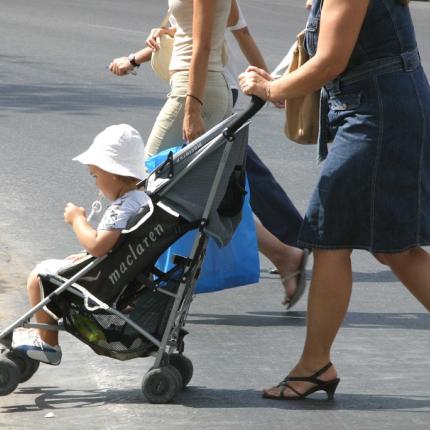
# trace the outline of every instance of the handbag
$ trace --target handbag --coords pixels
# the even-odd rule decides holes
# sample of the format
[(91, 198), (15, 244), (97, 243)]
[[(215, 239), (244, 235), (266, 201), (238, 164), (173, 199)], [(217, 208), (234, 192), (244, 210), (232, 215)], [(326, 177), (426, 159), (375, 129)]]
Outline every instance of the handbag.
[[(212, 292), (245, 285), (258, 283), (260, 275), (260, 267), (254, 219), (249, 200), (249, 188), (246, 182), (246, 193), (242, 210), (242, 218), (230, 242), (221, 249), (213, 239), (209, 237), (204, 260), (202, 265), (201, 272), (196, 284), (195, 293), (201, 293)], [(165, 272), (173, 267), (172, 258), (175, 254), (185, 256), (190, 254), (197, 232), (193, 230), (185, 234), (166, 250), (159, 258), (156, 267)], [(166, 160), (169, 151), (176, 152), (183, 147), (179, 146), (161, 152), (146, 160), (146, 167), (150, 171)]]
[[(320, 89), (310, 94), (299, 97), (291, 98), (287, 98), (285, 102), (286, 120), (284, 130), (286, 136), (294, 142), (301, 144), (316, 144), (318, 139), (319, 123)], [(290, 63), (287, 69), (286, 73), (291, 73), (299, 68), (309, 60), (309, 56), (304, 46), (305, 32), (301, 31), (297, 36), (293, 49)]]
[(157, 42), (159, 46), (158, 50), (152, 53), (151, 60), (151, 66), (153, 70), (162, 80), (169, 81), (170, 79), (170, 74), (169, 67), (173, 49), (174, 39), (169, 34), (164, 34), (157, 38)]
[[(153, 70), (162, 80), (169, 81), (170, 79), (170, 72), (169, 68), (173, 50), (174, 42), (174, 38), (167, 34), (164, 34), (156, 38), (159, 46), (158, 50), (153, 52), (151, 56), (151, 66)], [(222, 65), (225, 66), (228, 60), (228, 52), (226, 39), (224, 39), (222, 47), (221, 58)], [(171, 13), (169, 9), (159, 28), (167, 27)]]
[[(151, 58), (151, 66), (153, 70), (162, 80), (169, 81), (170, 79), (170, 74), (169, 67), (173, 49), (174, 42), (174, 38), (167, 34), (164, 34), (157, 38), (157, 42), (159, 46), (158, 50), (153, 52)], [(170, 10), (168, 10), (166, 15), (160, 25), (160, 28), (166, 27), (168, 25), (171, 14)]]

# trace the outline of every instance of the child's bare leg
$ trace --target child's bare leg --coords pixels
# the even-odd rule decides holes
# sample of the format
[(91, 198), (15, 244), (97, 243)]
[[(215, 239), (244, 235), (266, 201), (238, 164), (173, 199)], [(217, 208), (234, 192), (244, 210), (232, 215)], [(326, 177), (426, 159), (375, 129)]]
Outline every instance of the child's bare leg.
[[(36, 306), (41, 300), (41, 296), (38, 275), (37, 277), (37, 272), (33, 271), (30, 275), (27, 282), (27, 289), (30, 303), (31, 307)], [(58, 332), (56, 331), (45, 330), (39, 329), (39, 334), (41, 339), (48, 344), (54, 346), (58, 345)], [(55, 325), (57, 324), (56, 320), (44, 311), (42, 310), (35, 313), (36, 321), (39, 323)]]

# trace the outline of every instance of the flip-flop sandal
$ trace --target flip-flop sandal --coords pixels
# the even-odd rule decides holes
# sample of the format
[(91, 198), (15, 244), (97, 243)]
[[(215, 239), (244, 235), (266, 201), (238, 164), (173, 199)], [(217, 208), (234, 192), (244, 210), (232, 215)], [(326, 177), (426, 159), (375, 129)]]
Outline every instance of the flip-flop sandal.
[(309, 255), (309, 250), (304, 248), (303, 258), (298, 271), (286, 274), (285, 276), (281, 278), (281, 282), (283, 283), (288, 280), (293, 278), (297, 278), (297, 285), (296, 289), (294, 293), (289, 300), (287, 307), (287, 310), (289, 310), (300, 300), (304, 293), (306, 288), (306, 275), (305, 270)]

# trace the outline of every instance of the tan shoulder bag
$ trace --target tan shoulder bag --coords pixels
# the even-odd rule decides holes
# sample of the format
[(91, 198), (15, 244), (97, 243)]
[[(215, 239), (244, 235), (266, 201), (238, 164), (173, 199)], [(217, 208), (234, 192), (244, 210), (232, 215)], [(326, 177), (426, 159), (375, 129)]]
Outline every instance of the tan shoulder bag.
[[(286, 111), (285, 135), (294, 142), (301, 144), (316, 144), (317, 142), (319, 127), (319, 117), (320, 91), (300, 97), (286, 99), (285, 107)], [(286, 73), (290, 73), (296, 70), (304, 64), (309, 58), (308, 54), (304, 46), (305, 31), (301, 31), (297, 36), (293, 53), (292, 58)]]

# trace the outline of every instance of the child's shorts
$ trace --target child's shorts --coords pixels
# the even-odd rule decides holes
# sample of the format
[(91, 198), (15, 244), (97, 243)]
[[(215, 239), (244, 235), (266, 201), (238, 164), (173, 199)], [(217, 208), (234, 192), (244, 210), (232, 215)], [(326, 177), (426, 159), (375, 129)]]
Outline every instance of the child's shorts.
[(35, 269), (36, 273), (41, 275), (54, 274), (58, 274), (58, 272), (71, 266), (76, 263), (72, 259), (49, 259), (43, 261), (37, 265)]

